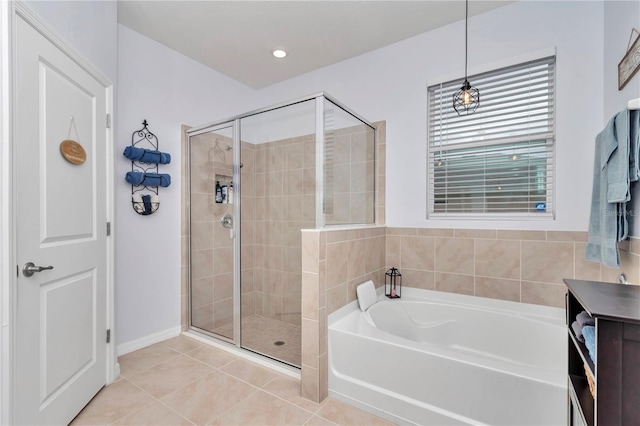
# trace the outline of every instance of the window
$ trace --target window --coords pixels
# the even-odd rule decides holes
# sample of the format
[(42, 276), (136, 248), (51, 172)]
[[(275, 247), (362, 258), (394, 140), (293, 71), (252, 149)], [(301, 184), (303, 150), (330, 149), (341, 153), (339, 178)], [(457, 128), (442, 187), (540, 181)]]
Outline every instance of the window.
[(553, 217), (554, 192), (555, 88), (555, 55), (473, 76), (467, 79), (480, 90), (480, 106), (473, 115), (458, 116), (452, 105), (453, 94), (463, 83), (462, 79), (428, 87), (428, 217), (445, 217), (450, 218), (476, 216), (489, 218), (520, 217)]

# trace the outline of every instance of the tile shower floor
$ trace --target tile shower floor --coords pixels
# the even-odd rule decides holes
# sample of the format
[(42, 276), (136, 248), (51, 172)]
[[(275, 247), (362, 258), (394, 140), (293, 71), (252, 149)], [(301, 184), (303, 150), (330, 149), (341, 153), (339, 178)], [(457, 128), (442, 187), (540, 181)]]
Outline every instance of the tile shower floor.
[[(251, 315), (242, 319), (242, 346), (251, 350), (288, 363), (297, 366), (301, 366), (301, 326), (288, 323), (284, 321), (256, 315)], [(233, 325), (230, 324), (213, 330), (217, 334), (230, 337), (233, 336)]]
[(258, 365), (225, 351), (183, 336), (174, 338), (120, 357), (121, 375), (113, 384), (102, 389), (74, 420), (71, 425), (391, 425), (384, 420), (330, 398), (319, 404), (301, 398), (299, 392), (299, 380)]

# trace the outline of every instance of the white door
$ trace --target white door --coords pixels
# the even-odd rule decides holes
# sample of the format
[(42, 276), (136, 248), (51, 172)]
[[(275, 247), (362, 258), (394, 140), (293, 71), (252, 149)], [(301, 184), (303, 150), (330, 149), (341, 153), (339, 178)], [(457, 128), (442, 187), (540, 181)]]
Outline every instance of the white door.
[[(106, 343), (107, 315), (106, 300), (108, 255), (106, 230), (108, 142), (106, 124), (108, 90), (100, 82), (19, 16), (17, 15), (15, 32), (16, 48), (14, 84), (14, 136), (16, 192), (16, 250), (17, 268), (15, 345), (14, 358), (13, 424), (67, 424), (106, 383), (107, 368)], [(66, 158), (60, 153), (63, 140), (75, 140), (83, 149), (87, 158), (81, 165), (82, 154), (76, 145)], [(54, 267), (26, 276), (22, 270), (29, 261), (36, 266)]]

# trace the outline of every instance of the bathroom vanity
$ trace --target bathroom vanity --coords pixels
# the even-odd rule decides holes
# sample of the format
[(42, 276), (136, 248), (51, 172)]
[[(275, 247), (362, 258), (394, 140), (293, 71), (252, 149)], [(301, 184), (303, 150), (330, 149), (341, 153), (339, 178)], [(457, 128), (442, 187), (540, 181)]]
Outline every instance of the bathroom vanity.
[[(566, 304), (568, 339), (568, 425), (636, 425), (640, 420), (640, 347), (640, 286), (565, 279), (567, 287)], [(571, 326), (577, 315), (584, 310), (595, 319), (595, 352), (594, 361), (590, 357), (587, 347), (577, 337)]]

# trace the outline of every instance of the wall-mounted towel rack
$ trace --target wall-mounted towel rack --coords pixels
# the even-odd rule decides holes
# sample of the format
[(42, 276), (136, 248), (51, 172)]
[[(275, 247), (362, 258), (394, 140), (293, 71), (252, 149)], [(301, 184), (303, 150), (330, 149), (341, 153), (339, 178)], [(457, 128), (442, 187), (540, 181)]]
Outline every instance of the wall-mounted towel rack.
[(166, 187), (170, 185), (171, 181), (169, 174), (158, 174), (158, 164), (170, 164), (171, 158), (169, 154), (158, 151), (159, 145), (158, 138), (148, 130), (148, 124), (145, 118), (142, 129), (133, 131), (131, 145), (125, 149), (123, 155), (132, 160), (132, 171), (127, 173), (125, 179), (131, 184), (132, 204), (135, 212), (142, 215), (150, 215), (157, 211), (159, 206), (158, 186)]
[(633, 99), (628, 102), (628, 109), (631, 110), (639, 110), (640, 108), (640, 98), (635, 98), (637, 99)]

